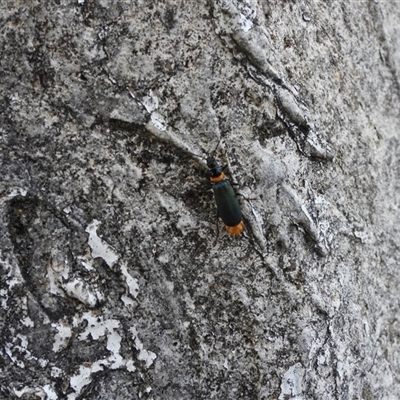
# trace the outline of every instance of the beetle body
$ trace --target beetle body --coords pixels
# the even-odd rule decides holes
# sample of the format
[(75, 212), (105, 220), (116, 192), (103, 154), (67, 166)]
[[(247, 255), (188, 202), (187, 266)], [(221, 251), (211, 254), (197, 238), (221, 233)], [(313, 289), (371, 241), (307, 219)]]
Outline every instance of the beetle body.
[(210, 179), (213, 184), (213, 189), (215, 198), (217, 205), (218, 214), (223, 221), (228, 232), (233, 235), (238, 235), (244, 230), (244, 224), (242, 219), (242, 215), (239, 203), (230, 183), (225, 177), (222, 167), (218, 165), (215, 159), (211, 157), (207, 159), (207, 165), (210, 170)]

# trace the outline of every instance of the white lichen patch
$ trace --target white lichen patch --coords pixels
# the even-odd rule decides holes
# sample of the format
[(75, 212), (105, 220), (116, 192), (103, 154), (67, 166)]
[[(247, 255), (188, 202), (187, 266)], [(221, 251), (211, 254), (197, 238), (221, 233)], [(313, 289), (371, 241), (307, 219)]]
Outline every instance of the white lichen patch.
[(152, 112), (151, 115), (151, 121), (155, 128), (161, 131), (165, 131), (166, 129), (166, 124), (164, 119), (160, 113), (156, 112)]
[(7, 290), (3, 289), (1, 289), (0, 292), (1, 306), (3, 309), (7, 307), (7, 303), (8, 297)]
[(24, 326), (32, 328), (34, 327), (34, 323), (30, 317), (28, 316), (21, 320), (21, 322)]
[(53, 268), (53, 263), (47, 270), (47, 276), (49, 283), (49, 293), (63, 297), (64, 297), (64, 293), (60, 286), (62, 279), (63, 276), (66, 277), (68, 276), (68, 269), (62, 270), (64, 269), (61, 269)]
[(301, 400), (305, 399), (302, 394), (304, 389), (303, 384), (305, 371), (300, 363), (296, 363), (287, 370), (282, 379), (281, 386), (281, 392), (278, 400), (291, 399)]
[(91, 375), (95, 372), (101, 371), (103, 368), (96, 365), (89, 366), (91, 367), (83, 366), (79, 366), (79, 372), (70, 378), (70, 386), (75, 392), (68, 395), (67, 400), (75, 400), (79, 395), (82, 389), (89, 384), (92, 380)]
[(19, 390), (14, 388), (14, 394), (19, 398), (20, 398), (25, 395), (30, 396), (24, 398), (34, 398), (43, 400), (47, 399), (45, 391), (40, 387), (31, 387), (27, 386)]
[[(98, 302), (103, 300), (103, 294), (94, 286), (78, 276), (72, 277), (68, 261), (58, 254), (54, 253), (52, 257), (47, 269), (47, 276), (49, 283), (49, 292), (57, 296), (65, 297), (65, 295), (76, 299), (87, 306), (92, 308), (96, 306)], [(87, 260), (84, 265), (83, 257), (80, 257), (82, 264), (87, 267), (86, 269), (90, 268), (91, 262), (93, 260)]]
[(134, 327), (131, 327), (130, 330), (132, 334), (132, 338), (134, 341), (136, 349), (139, 351), (138, 359), (144, 362), (147, 368), (149, 368), (157, 357), (158, 356), (154, 353), (145, 349), (144, 348), (143, 344), (138, 337), (138, 333)]
[[(97, 315), (92, 312), (85, 312), (81, 317), (75, 316), (73, 323), (73, 327), (79, 327), (84, 320), (88, 323), (83, 332), (81, 332), (78, 338), (82, 341), (91, 340), (98, 340), (105, 336), (107, 339), (106, 349), (111, 353), (108, 357), (97, 360), (90, 365), (87, 364), (79, 366), (78, 372), (70, 377), (70, 387), (76, 392), (70, 394), (67, 398), (71, 400), (78, 398), (83, 388), (91, 382), (93, 373), (104, 370), (105, 368), (114, 369), (124, 368), (130, 372), (136, 371), (135, 362), (133, 359), (126, 359), (120, 354), (122, 337), (118, 331), (122, 328), (119, 320), (113, 319), (105, 319), (102, 315)], [(147, 369), (151, 366), (156, 357), (155, 353), (146, 350), (139, 339), (135, 327), (130, 328), (135, 346), (139, 352), (138, 356), (138, 360), (143, 361)]]
[(12, 342), (5, 343), (4, 348), (5, 352), (15, 365), (16, 364), (19, 368), (25, 368), (25, 364), (23, 360), (29, 361), (34, 360), (41, 362), (41, 360), (39, 360), (34, 356), (32, 354), (28, 349), (28, 340), (26, 336), (18, 333)]
[(144, 97), (142, 100), (142, 103), (143, 105), (146, 109), (148, 113), (151, 113), (157, 109), (158, 109), (159, 105), (159, 101), (157, 97), (153, 92), (154, 91), (150, 90), (149, 95)]
[(28, 191), (26, 188), (14, 187), (13, 186), (7, 195), (8, 200), (9, 199), (13, 198), (17, 196), (20, 196), (25, 197)]
[(64, 290), (69, 296), (74, 298), (81, 302), (89, 307), (94, 307), (97, 305), (98, 301), (104, 299), (101, 293), (92, 288), (85, 282), (77, 278), (76, 278), (63, 285)]
[(129, 293), (132, 297), (136, 298), (139, 291), (139, 287), (137, 279), (133, 278), (129, 273), (127, 267), (124, 262), (120, 260), (120, 256), (112, 249), (112, 247), (103, 240), (97, 235), (97, 229), (101, 222), (95, 220), (87, 227), (86, 232), (89, 233), (89, 238), (88, 242), (92, 250), (92, 258), (101, 257), (106, 262), (109, 267), (111, 267), (119, 261), (121, 272), (123, 275), (127, 284)]
[(127, 363), (131, 372), (133, 360), (126, 360), (119, 354), (120, 348), (121, 337), (116, 330), (120, 327), (120, 321), (113, 319), (106, 320), (101, 316), (97, 316), (88, 311), (80, 317), (75, 317), (73, 324), (76, 327), (81, 324), (83, 320), (87, 320), (87, 327), (79, 336), (79, 340), (98, 340), (102, 337), (107, 336), (107, 349), (111, 354), (106, 358), (98, 360), (90, 365), (85, 364), (79, 367), (79, 372), (70, 377), (70, 387), (76, 392), (68, 395), (68, 400), (73, 400), (78, 397), (82, 389), (92, 381), (92, 374), (96, 372), (104, 370), (104, 368), (110, 368), (112, 369), (123, 368)]
[(122, 295), (121, 297), (121, 301), (124, 303), (125, 307), (129, 307), (127, 308), (134, 306), (135, 302), (132, 299), (132, 298), (126, 295)]
[(91, 248), (92, 252), (92, 257), (94, 258), (101, 257), (107, 264), (107, 265), (111, 267), (118, 261), (119, 257), (117, 253), (113, 250), (111, 246), (101, 239), (97, 234), (97, 229), (101, 222), (95, 219), (85, 230), (89, 235), (88, 243)]
[(146, 110), (150, 115), (150, 119), (152, 124), (157, 130), (162, 131), (166, 131), (166, 125), (164, 117), (157, 111), (156, 111), (159, 107), (159, 101), (157, 97), (151, 89), (148, 96), (144, 96), (140, 101), (133, 93), (131, 93), (132, 97), (140, 103)]
[(47, 397), (44, 399), (49, 400), (57, 400), (58, 398), (58, 396), (55, 390), (52, 386), (48, 384), (43, 386), (43, 390), (45, 393)]
[(59, 398), (53, 386), (48, 384), (47, 385), (35, 387), (31, 387), (27, 386), (21, 389), (13, 389), (15, 395), (19, 398), (32, 398), (43, 400), (56, 400)]
[(55, 352), (57, 352), (61, 350), (67, 346), (70, 338), (71, 338), (72, 334), (72, 330), (70, 325), (65, 321), (61, 321), (58, 323), (52, 323), (52, 327), (56, 329), (58, 331), (57, 332), (54, 337), (53, 350)]
[(135, 298), (137, 297), (139, 291), (139, 287), (137, 279), (133, 278), (129, 273), (125, 264), (121, 262), (121, 271), (125, 278), (126, 282), (130, 295)]

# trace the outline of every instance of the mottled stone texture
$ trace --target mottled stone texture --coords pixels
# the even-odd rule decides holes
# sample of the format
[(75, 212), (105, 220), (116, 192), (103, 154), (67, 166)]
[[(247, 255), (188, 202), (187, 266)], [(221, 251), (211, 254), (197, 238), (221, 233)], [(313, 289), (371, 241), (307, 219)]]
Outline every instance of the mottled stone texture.
[[(399, 275), (400, 133), (400, 2), (221, 0), (196, 1), (92, 0), (24, 1), (2, 0), (0, 4), (0, 147), (0, 300), (0, 398), (9, 399), (365, 399), (400, 399), (400, 279)], [(240, 200), (246, 229), (240, 237), (229, 237), (218, 218), (205, 163), (209, 154), (222, 164)]]

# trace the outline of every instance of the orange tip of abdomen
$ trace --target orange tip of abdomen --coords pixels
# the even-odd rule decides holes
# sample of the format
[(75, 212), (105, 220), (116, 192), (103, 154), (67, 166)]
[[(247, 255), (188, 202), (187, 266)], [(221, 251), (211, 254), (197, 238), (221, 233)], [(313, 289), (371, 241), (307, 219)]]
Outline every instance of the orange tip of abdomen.
[(244, 224), (242, 220), (238, 225), (234, 226), (225, 226), (228, 233), (232, 235), (237, 235), (241, 233), (244, 229)]

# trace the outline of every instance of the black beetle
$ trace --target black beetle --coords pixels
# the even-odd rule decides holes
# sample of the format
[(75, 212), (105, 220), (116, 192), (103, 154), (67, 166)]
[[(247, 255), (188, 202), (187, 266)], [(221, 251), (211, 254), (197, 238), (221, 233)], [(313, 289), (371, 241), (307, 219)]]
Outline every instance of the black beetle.
[(218, 214), (222, 219), (229, 234), (234, 235), (240, 234), (244, 230), (244, 225), (241, 211), (239, 203), (230, 183), (229, 180), (225, 179), (225, 175), (222, 168), (212, 156), (207, 159), (207, 165), (210, 170), (210, 179), (213, 184), (213, 189), (215, 198), (217, 205)]

